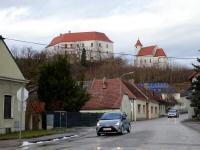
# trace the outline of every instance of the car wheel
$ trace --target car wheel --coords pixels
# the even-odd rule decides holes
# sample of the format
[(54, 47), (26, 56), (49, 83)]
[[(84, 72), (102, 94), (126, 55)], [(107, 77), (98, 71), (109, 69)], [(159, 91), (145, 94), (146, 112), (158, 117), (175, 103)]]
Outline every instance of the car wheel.
[(101, 136), (101, 134), (99, 133), (97, 133), (97, 136)]
[(122, 125), (120, 134), (123, 135), (124, 133), (124, 127)]
[(129, 126), (127, 130), (128, 133), (132, 132), (131, 131), (131, 125), (129, 123)]

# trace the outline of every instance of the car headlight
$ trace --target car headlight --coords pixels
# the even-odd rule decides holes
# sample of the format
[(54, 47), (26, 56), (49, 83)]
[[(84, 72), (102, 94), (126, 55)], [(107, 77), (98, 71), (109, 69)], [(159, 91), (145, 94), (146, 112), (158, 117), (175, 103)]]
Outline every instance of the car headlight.
[(97, 126), (100, 126), (100, 123), (98, 121)]
[(119, 126), (120, 124), (120, 122), (118, 122), (114, 125)]

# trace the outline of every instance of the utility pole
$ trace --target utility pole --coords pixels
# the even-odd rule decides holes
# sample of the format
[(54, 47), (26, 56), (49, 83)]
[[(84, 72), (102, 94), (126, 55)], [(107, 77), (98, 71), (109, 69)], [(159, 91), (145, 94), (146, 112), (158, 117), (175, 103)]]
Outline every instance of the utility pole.
[(24, 89), (23, 87), (21, 91), (21, 95), (20, 108), (20, 127), (19, 138), (21, 141), (21, 137), (22, 125), (22, 117), (23, 107), (24, 93)]

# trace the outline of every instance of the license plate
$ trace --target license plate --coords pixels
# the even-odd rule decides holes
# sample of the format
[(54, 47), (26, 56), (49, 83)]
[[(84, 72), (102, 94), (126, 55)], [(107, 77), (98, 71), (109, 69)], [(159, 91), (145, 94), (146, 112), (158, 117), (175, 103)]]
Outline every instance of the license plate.
[(111, 128), (103, 128), (103, 131), (111, 131)]

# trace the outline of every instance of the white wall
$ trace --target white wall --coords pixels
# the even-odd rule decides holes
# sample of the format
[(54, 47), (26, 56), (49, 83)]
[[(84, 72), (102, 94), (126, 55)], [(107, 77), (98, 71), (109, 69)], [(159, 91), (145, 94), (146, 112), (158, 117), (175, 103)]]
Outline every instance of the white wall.
[(126, 113), (129, 120), (132, 120), (133, 116), (132, 117), (133, 113), (132, 110), (133, 112), (131, 101), (127, 95), (124, 95), (122, 101), (120, 111), (121, 109), (121, 111)]
[(160, 116), (165, 116), (166, 114), (166, 109), (165, 104), (160, 104), (159, 107), (159, 112)]
[[(17, 131), (19, 131), (20, 115), (20, 111), (18, 109), (18, 105), (19, 101), (17, 99), (17, 92), (19, 88), (23, 86), (23, 84), (21, 83), (6, 81), (0, 80), (0, 133), (5, 133), (5, 128), (11, 128), (11, 130), (12, 132)], [(11, 103), (11, 118), (9, 119), (4, 119), (4, 95), (8, 95), (12, 96)], [(25, 128), (25, 113), (23, 110), (22, 115), (22, 130), (26, 129)]]
[(137, 56), (134, 60), (134, 65), (137, 67), (150, 67), (154, 66), (155, 67), (166, 68), (168, 65), (168, 59), (165, 57), (155, 57), (150, 55), (148, 56)]
[[(137, 99), (135, 100), (134, 101), (134, 117), (136, 120), (140, 119), (138, 120), (145, 119), (146, 119), (146, 101), (141, 100)], [(138, 110), (138, 105), (140, 105), (140, 113)], [(145, 106), (145, 110), (143, 112), (143, 106)]]
[[(113, 57), (113, 56), (114, 55), (109, 53), (113, 53), (113, 43), (109, 42), (93, 40), (89, 40), (91, 41), (84, 41), (68, 42), (64, 42), (57, 44), (53, 46), (49, 46), (47, 49), (47, 51), (51, 54), (64, 54), (66, 51), (69, 54), (78, 54), (79, 52), (80, 58), (82, 50), (84, 47), (86, 50), (87, 60), (93, 59), (91, 60), (97, 60), (106, 58)], [(94, 51), (104, 52), (103, 53), (99, 53)], [(91, 43), (93, 43), (93, 46), (91, 46)], [(67, 49), (65, 46), (67, 43)], [(84, 46), (82, 45), (83, 43), (84, 45)], [(72, 48), (71, 46), (72, 43)], [(100, 47), (99, 45), (100, 43)], [(80, 46), (77, 46), (78, 45)]]
[[(158, 118), (159, 116), (159, 105), (160, 104), (156, 103), (149, 102), (149, 119)], [(151, 108), (153, 108), (153, 112), (152, 113)], [(157, 108), (157, 112), (155, 112), (156, 109), (154, 108)]]
[(194, 112), (194, 108), (190, 106), (191, 104), (191, 100), (186, 99), (186, 106), (188, 110), (188, 119), (192, 119), (192, 117), (195, 113)]

